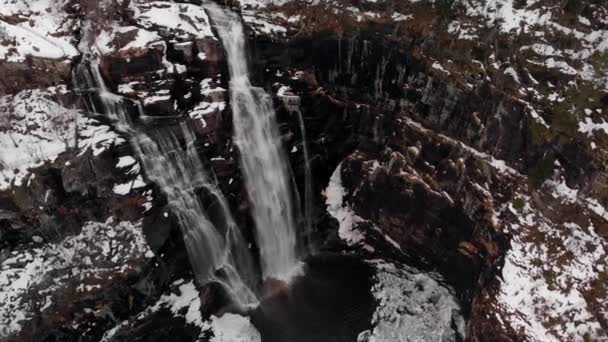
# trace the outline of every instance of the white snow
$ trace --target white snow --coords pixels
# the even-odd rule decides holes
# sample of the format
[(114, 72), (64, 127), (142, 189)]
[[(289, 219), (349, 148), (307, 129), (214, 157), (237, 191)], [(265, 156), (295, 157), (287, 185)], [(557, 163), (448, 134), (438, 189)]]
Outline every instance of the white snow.
[(398, 22), (401, 21), (405, 21), (413, 19), (413, 15), (412, 14), (404, 15), (398, 12), (394, 12), (392, 16), (392, 18), (393, 20)]
[[(465, 7), (467, 15), (456, 19), (451, 22), (448, 28), (448, 33), (458, 33), (460, 39), (468, 39), (477, 37), (485, 29), (497, 27), (504, 35), (525, 33), (530, 45), (520, 46), (520, 50), (531, 50), (537, 55), (526, 58), (527, 62), (571, 76), (575, 76), (579, 79), (595, 83), (599, 87), (605, 89), (608, 78), (603, 67), (595, 61), (597, 57), (602, 58), (604, 53), (608, 50), (608, 30), (597, 23), (606, 21), (606, 14), (592, 5), (589, 18), (579, 17), (578, 23), (566, 23), (560, 19), (564, 10), (558, 5), (538, 0), (529, 0), (516, 6), (517, 0), (468, 0), (459, 3)], [(566, 40), (572, 39), (581, 45), (574, 48), (567, 47), (555, 44), (562, 39)], [(498, 63), (493, 64), (498, 69)]]
[[(580, 200), (583, 204), (586, 198), (581, 195), (579, 199), (579, 190), (571, 188), (567, 185), (564, 178), (561, 174), (561, 171), (556, 171), (556, 172), (552, 179), (548, 179), (543, 183), (543, 187), (548, 188), (552, 193), (553, 197), (561, 199), (568, 203), (574, 203)], [(557, 165), (555, 166), (560, 166), (556, 161)]]
[(214, 113), (218, 112), (222, 112), (226, 107), (226, 102), (208, 102), (202, 101), (191, 110), (189, 114), (190, 118), (194, 120), (200, 120), (205, 128), (206, 124), (204, 120), (204, 116)]
[(0, 0), (0, 16), (28, 18), (16, 24), (10, 24), (4, 21), (0, 21), (0, 27), (6, 31), (9, 37), (9, 46), (0, 44), (0, 61), (5, 60), (9, 62), (24, 62), (27, 55), (41, 58), (58, 59), (72, 58), (78, 54), (77, 50), (70, 42), (71, 36), (68, 32), (75, 21), (69, 18), (63, 9), (67, 4), (67, 0)]
[(131, 156), (122, 156), (124, 157), (120, 157), (118, 163), (117, 162), (116, 168), (124, 168), (133, 166), (137, 161)]
[(437, 70), (441, 71), (446, 74), (449, 75), (451, 74), (448, 70), (444, 69), (442, 65), (438, 62), (436, 61), (432, 64), (432, 68)]
[(209, 342), (258, 342), (262, 340), (260, 334), (250, 321), (250, 319), (236, 314), (226, 313), (220, 317), (212, 316), (209, 322), (205, 324), (213, 331), (214, 335)]
[(91, 118), (84, 118), (79, 120), (79, 134), (80, 138), (78, 143), (78, 147), (81, 155), (90, 149), (94, 157), (109, 149), (113, 145), (118, 145), (126, 142), (126, 140), (121, 137), (115, 132), (114, 132), (110, 126), (100, 124), (99, 122)]
[(274, 5), (279, 6), (284, 4), (288, 2), (288, 0), (244, 0), (240, 1), (240, 3), (243, 8), (261, 8), (265, 7), (269, 5)]
[(171, 99), (171, 95), (154, 95), (152, 96), (146, 97), (143, 102), (144, 102), (144, 105), (149, 105), (154, 104), (159, 102), (168, 101)]
[[(172, 293), (163, 295), (156, 304), (153, 310), (156, 310), (160, 307), (167, 307), (176, 317), (180, 311), (185, 308), (188, 308), (184, 317), (187, 323), (195, 325), (202, 328), (204, 324), (202, 320), (200, 309), (201, 309), (200, 293), (196, 288), (193, 281), (190, 281), (179, 286), (179, 294)], [(183, 280), (179, 280), (175, 283), (183, 282)]]
[[(529, 32), (531, 27), (535, 25), (545, 25), (551, 18), (551, 13), (543, 9), (542, 7), (531, 10), (527, 8), (522, 8), (516, 9), (513, 5), (514, 0), (474, 0), (462, 2), (466, 8), (469, 16), (477, 16), (484, 17), (488, 22), (488, 26), (498, 25), (503, 32), (508, 33), (522, 29), (525, 32)], [(530, 0), (526, 6), (532, 7), (533, 3), (536, 3), (540, 0)]]
[(161, 1), (151, 1), (149, 2), (140, 0), (130, 6), (135, 10), (135, 17), (139, 22), (143, 26), (147, 29), (153, 29), (153, 27), (161, 27), (175, 32), (199, 38), (214, 37), (207, 14), (201, 6), (192, 4), (180, 3), (173, 3)]
[[(128, 44), (121, 48), (121, 50), (125, 50), (134, 49), (145, 47), (154, 42), (159, 40), (160, 36), (156, 32), (152, 32), (145, 30), (141, 29), (137, 29), (137, 36), (132, 40)], [(128, 29), (131, 27), (127, 28)]]
[[(401, 246), (388, 235), (373, 223), (358, 216), (347, 202), (345, 202), (346, 191), (342, 185), (341, 176), (341, 165), (340, 163), (331, 176), (328, 186), (323, 193), (326, 198), (327, 212), (339, 222), (338, 236), (350, 246), (358, 246), (369, 252), (374, 252), (374, 248), (365, 241), (366, 237), (366, 233), (358, 226), (363, 223), (369, 223), (365, 227), (367, 229), (375, 231), (382, 236), (387, 243), (394, 247), (396, 251), (402, 252)], [(367, 166), (371, 169), (367, 170), (372, 173), (375, 168), (381, 167), (379, 161), (372, 161)]]
[(225, 110), (227, 102), (223, 101), (226, 90), (221, 87), (212, 87), (212, 79), (206, 78), (201, 81), (200, 84), (201, 88), (200, 93), (205, 96), (206, 100), (200, 102), (190, 111), (189, 116), (194, 120), (199, 120), (204, 127), (206, 127), (206, 123), (203, 117), (209, 114), (221, 112)]
[(602, 131), (606, 134), (608, 134), (608, 122), (607, 122), (602, 119), (601, 122), (597, 123), (593, 122), (591, 118), (587, 117), (584, 121), (579, 122), (578, 131), (588, 135), (592, 135), (595, 131)]
[(504, 72), (505, 74), (510, 75), (513, 79), (514, 80), (518, 83), (520, 83), (520, 80), (518, 75), (516, 71), (511, 67), (509, 67), (504, 70)]
[[(110, 54), (119, 51), (128, 51), (134, 49), (140, 49), (145, 48), (162, 39), (157, 33), (133, 26), (114, 26), (108, 31), (102, 31), (100, 33), (95, 41), (95, 45), (102, 54)], [(129, 40), (127, 44), (117, 49), (113, 44), (117, 39), (119, 34), (129, 34), (135, 32), (135, 37)]]
[(16, 25), (11, 25), (0, 21), (0, 25), (15, 42), (14, 46), (18, 53), (11, 52), (8, 47), (0, 44), (0, 60), (4, 59), (9, 62), (24, 62), (26, 56), (30, 56), (53, 59), (60, 59), (76, 55), (74, 48), (70, 46), (64, 46), (51, 37), (45, 37), (29, 28)]
[(110, 130), (109, 126), (103, 125), (77, 111), (63, 107), (52, 99), (52, 93), (47, 90), (25, 90), (15, 95), (8, 95), (0, 98), (0, 190), (5, 190), (12, 185), (21, 186), (22, 181), (29, 173), (28, 169), (53, 161), (69, 148), (74, 148), (75, 127), (78, 127), (79, 138), (77, 147), (81, 154), (90, 149), (94, 155), (98, 155), (113, 144), (119, 144), (125, 141)]
[[(213, 342), (257, 342), (261, 341), (261, 337), (259, 333), (248, 318), (235, 314), (227, 313), (219, 317), (212, 314), (209, 320), (203, 321), (201, 313), (201, 295), (196, 286), (192, 280), (186, 282), (182, 279), (178, 279), (171, 285), (178, 290), (165, 294), (152, 306), (137, 315), (135, 320), (143, 319), (163, 308), (168, 309), (175, 317), (183, 317), (187, 323), (201, 328), (200, 337), (207, 336), (210, 332), (214, 336), (208, 341)], [(128, 320), (120, 323), (104, 334), (102, 341), (111, 341), (116, 332), (123, 327), (128, 326), (130, 321)]]
[(113, 188), (113, 192), (119, 195), (125, 195), (129, 194), (132, 190), (142, 188), (146, 186), (146, 184), (141, 175), (139, 175), (134, 179), (126, 183), (120, 184), (115, 185)]
[[(472, 26), (457, 20), (452, 20), (448, 26), (447, 33), (458, 34), (458, 39), (469, 40), (478, 39), (478, 35), (475, 31), (475, 27), (470, 27)], [(480, 63), (482, 66), (484, 65)]]
[(341, 176), (341, 163), (335, 170), (331, 177), (328, 185), (324, 192), (326, 198), (327, 212), (333, 217), (339, 221), (339, 236), (350, 245), (356, 245), (364, 240), (364, 235), (359, 231), (355, 229), (355, 224), (364, 220), (357, 216), (348, 205), (344, 203), (344, 199), (346, 192), (342, 185)]
[(250, 25), (256, 32), (269, 35), (285, 34), (288, 31), (285, 27), (272, 23), (272, 20), (265, 17), (264, 13), (254, 11), (244, 10), (242, 18), (244, 22)]
[(287, 86), (282, 86), (278, 89), (277, 94), (277, 96), (281, 97), (282, 96), (288, 95), (289, 92), (289, 95), (293, 95), (291, 93), (291, 88)]
[[(585, 333), (592, 340), (600, 338), (601, 326), (597, 318), (591, 312), (585, 294), (600, 272), (605, 271), (607, 245), (596, 233), (591, 223), (586, 229), (573, 222), (558, 223), (549, 221), (531, 208), (529, 197), (523, 196), (525, 205), (519, 212), (513, 208), (509, 208), (519, 219), (520, 223), (512, 225), (508, 230), (515, 233), (504, 264), (499, 299), (504, 308), (509, 324), (516, 330), (522, 329), (535, 341), (582, 341)], [(564, 195), (567, 199), (574, 196), (568, 189)], [(559, 184), (558, 189), (566, 186)]]
[(575, 75), (579, 72), (567, 63), (568, 62), (556, 60), (556, 59), (552, 57), (547, 59), (546, 59), (544, 63), (547, 68), (551, 69), (555, 68), (560, 70), (562, 73), (570, 75)]
[[(518, 171), (507, 165), (505, 161), (497, 159), (492, 156), (478, 150), (457, 140), (443, 134), (439, 134), (434, 132), (439, 138), (448, 143), (454, 146), (458, 146), (475, 156), (487, 162), (491, 166), (501, 173), (506, 174), (512, 175), (518, 177), (522, 177)], [(410, 118), (403, 118), (406, 123), (420, 132), (426, 133), (430, 133), (430, 130), (426, 128), (420, 123), (415, 121)]]
[(461, 336), (465, 335), (465, 323), (460, 311), (460, 307), (456, 299), (449, 289), (441, 285), (438, 280), (434, 279), (438, 275), (430, 275), (406, 266), (398, 267), (389, 263), (376, 261), (371, 263), (377, 270), (375, 281), (372, 291), (378, 303), (372, 319), (373, 327), (371, 331), (362, 332), (358, 338), (357, 342), (381, 342), (396, 341), (403, 342), (426, 341), (455, 341), (454, 325)]

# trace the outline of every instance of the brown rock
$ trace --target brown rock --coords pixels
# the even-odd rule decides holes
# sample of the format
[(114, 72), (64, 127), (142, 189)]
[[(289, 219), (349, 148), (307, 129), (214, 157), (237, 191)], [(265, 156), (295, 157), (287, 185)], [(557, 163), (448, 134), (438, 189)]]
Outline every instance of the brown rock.
[(71, 69), (69, 60), (64, 61), (32, 57), (28, 57), (26, 61), (17, 63), (0, 61), (0, 76), (0, 95), (5, 94), (12, 94), (25, 89), (29, 89), (54, 86), (69, 83)]

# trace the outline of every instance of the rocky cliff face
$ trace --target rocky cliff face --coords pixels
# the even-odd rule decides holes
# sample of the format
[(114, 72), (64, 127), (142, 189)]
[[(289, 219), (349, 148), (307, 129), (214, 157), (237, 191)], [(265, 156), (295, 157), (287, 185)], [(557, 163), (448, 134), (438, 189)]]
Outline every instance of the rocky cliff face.
[[(366, 299), (378, 309), (358, 308), (362, 313), (344, 326), (346, 336), (364, 341), (385, 340), (383, 318), (409, 316), (416, 301), (388, 307), (382, 280), (401, 279), (398, 286), (408, 288), (410, 274), (433, 273), (453, 291), (465, 323), (450, 315), (447, 322), (463, 331), (445, 340), (555, 341), (604, 340), (608, 330), (607, 247), (608, 230), (606, 152), (608, 148), (608, 10), (604, 1), (350, 1), (280, 1), (232, 3), (247, 25), (253, 80), (273, 93), (282, 136), (300, 194), (305, 194), (306, 163), (303, 151), (308, 150), (313, 184), (314, 239), (319, 250), (353, 254), (367, 260), (381, 260), (398, 266), (375, 276), (376, 295)], [(222, 291), (211, 286), (200, 288), (192, 279), (181, 233), (161, 191), (145, 175), (125, 134), (106, 114), (94, 92), (74, 86), (78, 63), (92, 50), (99, 54), (101, 75), (111, 91), (134, 101), (129, 114), (144, 131), (185, 121), (196, 131), (197, 146), (242, 226), (251, 226), (248, 202), (232, 141), (226, 60), (207, 15), (198, 2), (48, 0), (0, 0), (0, 149), (0, 249), (0, 337), (9, 340), (177, 340), (250, 341), (261, 337), (245, 318), (231, 314), (215, 317), (226, 310)], [(291, 290), (271, 291), (261, 309), (252, 318), (264, 340), (277, 340), (275, 317), (298, 317), (282, 299), (315, 282), (304, 277)], [(331, 267), (312, 260), (310, 274), (325, 274)], [(437, 292), (435, 282), (429, 280), (416, 285)], [(418, 331), (416, 324), (399, 325), (398, 331)], [(293, 331), (310, 331), (310, 326), (298, 325)]]

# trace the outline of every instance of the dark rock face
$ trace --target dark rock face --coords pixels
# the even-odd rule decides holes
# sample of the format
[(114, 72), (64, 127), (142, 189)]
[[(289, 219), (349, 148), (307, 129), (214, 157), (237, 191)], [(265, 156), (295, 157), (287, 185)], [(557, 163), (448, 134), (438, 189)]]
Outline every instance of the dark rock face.
[[(538, 216), (551, 217), (552, 222), (543, 221), (557, 233), (565, 217), (547, 210), (546, 196), (560, 197), (548, 186), (539, 187), (553, 173), (553, 166), (546, 172), (538, 165), (549, 156), (563, 166), (560, 176), (569, 184), (587, 188), (586, 178), (599, 172), (596, 159), (577, 135), (568, 142), (548, 134), (539, 140), (536, 118), (529, 113), (531, 106), (514, 95), (506, 83), (472, 72), (463, 81), (452, 68), (452, 77), (436, 68), (421, 55), (420, 50), (442, 49), (439, 42), (428, 42), (421, 44), (407, 35), (397, 38), (393, 24), (383, 25), (369, 24), (348, 33), (314, 32), (282, 41), (255, 37), (253, 45), (259, 80), (269, 86), (278, 82), (289, 87), (300, 99), (300, 110), (304, 115), (313, 162), (313, 172), (318, 183), (324, 184), (337, 164), (342, 162), (342, 181), (349, 194), (347, 200), (357, 215), (371, 222), (366, 231), (369, 243), (386, 251), (391, 249), (375, 237), (376, 226), (402, 248), (394, 254), (406, 262), (439, 270), (457, 291), (470, 316), (468, 334), (471, 340), (485, 340), (488, 335), (500, 340), (519, 340), (523, 330), (517, 331), (495, 319), (496, 315), (506, 317), (496, 299), (501, 296), (502, 268), (505, 256), (514, 245), (509, 240), (520, 222), (503, 216), (505, 207), (521, 198), (541, 196), (543, 200), (535, 200), (533, 206)], [(576, 217), (601, 228), (606, 224), (584, 208)], [(532, 226), (523, 233), (537, 236), (551, 233), (538, 231)], [(562, 201), (558, 206), (565, 212), (572, 213)], [(592, 233), (595, 243), (604, 244), (598, 236)], [(306, 16), (317, 12), (299, 9)], [(325, 161), (315, 165), (315, 158)]]
[[(357, 196), (353, 200), (354, 207), (360, 215), (372, 221), (401, 246), (405, 246), (405, 253), (419, 257), (430, 265), (444, 274), (465, 300), (470, 298), (474, 293), (483, 271), (490, 272), (499, 255), (499, 251), (504, 249), (506, 245), (499, 246), (497, 242), (503, 239), (494, 229), (491, 223), (491, 209), (480, 194), (468, 189), (470, 193), (460, 198), (468, 207), (459, 207), (441, 187), (434, 188), (424, 180), (432, 177), (419, 177), (417, 173), (407, 174), (395, 164), (400, 162), (405, 163), (405, 157), (378, 161), (386, 166), (394, 162), (392, 172), (381, 166), (373, 172), (369, 172), (369, 165), (375, 159), (362, 153), (357, 153), (344, 162), (342, 172), (344, 185), (351, 189), (357, 189)], [(461, 194), (468, 190), (460, 189)]]
[(154, 314), (146, 320), (142, 322), (138, 325), (118, 334), (115, 338), (117, 340), (142, 341), (159, 342), (171, 340), (172, 341), (195, 341), (199, 340), (199, 330), (187, 323), (183, 318), (177, 317), (168, 310), (164, 309)]
[(70, 73), (71, 71), (70, 67), (62, 61), (52, 60), (41, 58), (29, 58), (21, 63), (8, 63), (0, 60), (0, 73), (3, 77), (0, 81), (0, 94), (13, 94), (24, 89), (30, 89), (42, 87), (51, 87), (67, 83), (71, 77)]
[[(280, 68), (297, 65), (304, 69), (315, 67), (321, 81), (328, 89), (319, 92), (317, 81), (291, 80), (289, 74), (277, 80), (273, 75), (267, 83), (283, 81), (302, 97), (301, 108), (306, 122), (308, 137), (314, 156), (325, 159), (326, 163), (313, 164), (315, 179), (327, 179), (337, 164), (350, 154), (344, 162), (343, 177), (345, 187), (357, 193), (357, 197), (351, 200), (359, 215), (373, 221), (403, 246), (412, 246), (408, 253), (420, 256), (431, 264), (453, 274), (451, 278), (466, 298), (471, 295), (484, 266), (492, 266), (505, 246), (504, 239), (491, 222), (492, 208), (485, 195), (465, 182), (478, 178), (485, 181), (487, 177), (498, 177), (491, 172), (479, 175), (459, 160), (466, 152), (449, 142), (433, 136), (413, 123), (404, 123), (408, 117), (397, 113), (398, 109), (389, 96), (398, 90), (379, 85), (384, 93), (371, 96), (374, 80), (390, 84), (389, 80), (376, 80), (377, 72), (366, 69), (381, 62), (382, 41), (377, 39), (365, 42), (370, 52), (364, 58), (361, 54), (362, 47), (351, 47), (351, 57), (332, 61), (330, 56), (338, 56), (339, 41), (343, 41), (364, 46), (364, 38), (341, 39), (331, 35), (311, 38), (301, 41), (292, 41), (289, 49), (268, 46), (268, 41), (256, 42), (257, 54), (269, 61), (269, 66)], [(387, 53), (395, 58), (386, 62), (387, 74), (396, 75), (396, 60), (408, 60), (405, 54)], [(356, 67), (357, 82), (351, 81), (355, 74), (341, 73), (333, 68), (347, 63), (348, 58), (353, 66), (343, 66), (347, 70)], [(421, 68), (414, 63), (401, 66), (416, 76), (415, 68)], [(434, 111), (445, 106), (442, 101), (433, 105), (429, 99), (428, 107)], [(460, 203), (466, 203), (466, 207), (460, 207), (448, 193), (459, 194), (456, 198)], [(273, 56), (272, 51), (291, 51), (290, 55)], [(370, 173), (374, 161), (382, 166)], [(303, 52), (309, 50), (321, 51), (313, 56)], [(331, 72), (343, 78), (335, 80), (330, 79)], [(282, 59), (286, 65), (274, 65), (274, 61)], [(468, 187), (466, 194), (463, 198), (463, 187)], [(327, 94), (335, 93), (339, 100)], [(442, 260), (451, 262), (442, 266)]]

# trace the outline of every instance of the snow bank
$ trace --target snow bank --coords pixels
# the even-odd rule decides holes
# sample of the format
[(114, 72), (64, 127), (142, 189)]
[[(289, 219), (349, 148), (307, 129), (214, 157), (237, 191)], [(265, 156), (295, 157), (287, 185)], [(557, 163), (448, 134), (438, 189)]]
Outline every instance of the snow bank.
[[(200, 337), (213, 335), (209, 342), (260, 342), (261, 338), (260, 334), (251, 322), (249, 318), (235, 314), (227, 313), (219, 317), (212, 315), (209, 320), (203, 321), (201, 313), (201, 306), (200, 293), (192, 280), (186, 282), (184, 279), (179, 279), (171, 285), (178, 290), (162, 296), (153, 306), (149, 307), (135, 317), (135, 321), (144, 320), (155, 312), (164, 308), (169, 310), (176, 317), (183, 317), (187, 323), (201, 328)], [(122, 322), (104, 334), (102, 341), (111, 341), (113, 337), (120, 329), (129, 325), (130, 321), (127, 320)]]
[(239, 315), (227, 313), (220, 317), (212, 316), (207, 325), (214, 333), (214, 337), (211, 338), (210, 342), (261, 342), (261, 335), (253, 325), (250, 320), (250, 319)]
[[(42, 165), (45, 162), (52, 162), (61, 154), (71, 148), (77, 147), (81, 154), (90, 149), (95, 157), (114, 144), (126, 142), (108, 127), (91, 118), (88, 118), (78, 111), (66, 108), (53, 100), (53, 91), (60, 91), (64, 88), (50, 88), (46, 90), (25, 90), (13, 96), (9, 95), (0, 98), (0, 190), (6, 190), (12, 185), (19, 186), (29, 173), (28, 169)], [(78, 133), (78, 146), (74, 146), (76, 129)]]
[[(107, 31), (102, 31), (98, 36), (95, 42), (95, 45), (98, 51), (105, 55), (108, 54), (136, 49), (143, 49), (161, 40), (161, 37), (155, 32), (132, 26), (113, 26)], [(118, 36), (127, 34), (136, 34), (126, 45), (120, 46), (114, 46), (113, 44), (118, 41)]]
[[(521, 197), (526, 205), (520, 209), (516, 209), (510, 204), (506, 209), (518, 218), (519, 222), (511, 225), (508, 230), (515, 233), (511, 241), (511, 248), (507, 254), (502, 272), (502, 282), (498, 299), (501, 306), (506, 313), (504, 317), (515, 330), (523, 330), (536, 341), (585, 341), (585, 335), (592, 340), (601, 340), (604, 336), (601, 332), (601, 320), (591, 311), (591, 306), (598, 305), (605, 308), (608, 304), (605, 298), (594, 296), (590, 302), (586, 295), (598, 278), (601, 273), (605, 273), (608, 247), (604, 241), (595, 231), (593, 224), (583, 227), (573, 222), (562, 223), (549, 221), (530, 206), (531, 198)], [(555, 187), (555, 194), (562, 197), (567, 203), (578, 200), (575, 193), (564, 184), (554, 182), (547, 185)], [(608, 319), (608, 312), (604, 312), (604, 319)]]
[(378, 303), (372, 319), (373, 329), (361, 333), (358, 338), (358, 342), (376, 342), (397, 341), (401, 342), (418, 341), (457, 341), (456, 336), (465, 336), (465, 323), (461, 313), (461, 309), (456, 299), (449, 289), (442, 285), (435, 278), (407, 266), (398, 267), (392, 264), (381, 262), (370, 262), (376, 269), (375, 282), (372, 291)]
[(72, 36), (70, 32), (75, 23), (63, 9), (67, 4), (68, 0), (0, 0), (0, 17), (27, 18), (13, 25), (0, 20), (0, 30), (6, 31), (8, 45), (0, 44), (0, 61), (4, 60), (10, 62), (24, 62), (27, 55), (42, 58), (59, 59), (70, 58), (79, 54), (71, 41)]
[(178, 36), (192, 36), (197, 38), (214, 37), (208, 17), (204, 9), (198, 5), (182, 3), (176, 3), (160, 1), (150, 1), (133, 1), (131, 7), (135, 12), (135, 18), (141, 25), (147, 29), (153, 29), (155, 27), (160, 27), (178, 33)]
[[(170, 294), (162, 296), (155, 306), (153, 310), (157, 310), (161, 307), (167, 307), (174, 315), (179, 316), (179, 314), (184, 308), (188, 308), (188, 309), (183, 317), (185, 318), (187, 323), (195, 325), (202, 328), (204, 326), (203, 323), (200, 311), (201, 307), (200, 294), (192, 280), (179, 286), (179, 294), (170, 293)], [(179, 280), (173, 284), (180, 284), (184, 280)]]
[(356, 215), (350, 207), (344, 203), (344, 199), (346, 192), (342, 185), (341, 174), (341, 163), (333, 172), (328, 185), (324, 192), (326, 198), (327, 212), (339, 222), (339, 236), (350, 245), (356, 245), (364, 240), (364, 235), (359, 231), (355, 229), (355, 224), (364, 220)]

